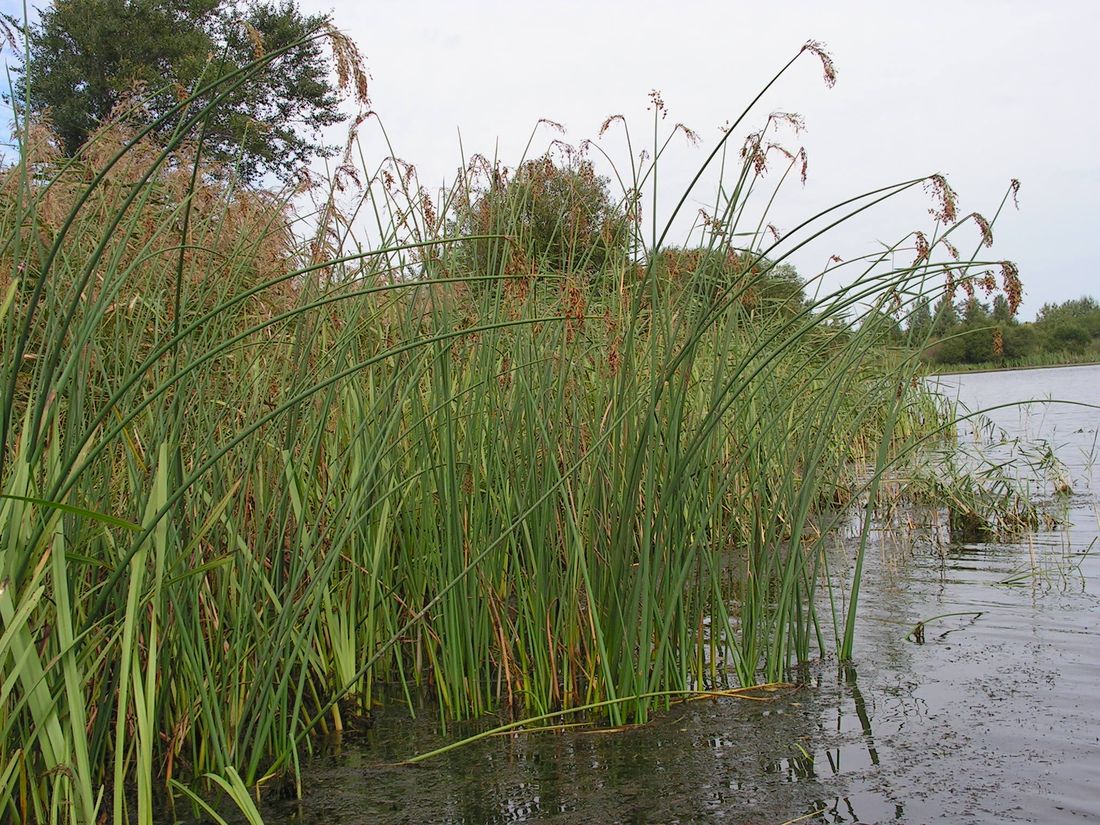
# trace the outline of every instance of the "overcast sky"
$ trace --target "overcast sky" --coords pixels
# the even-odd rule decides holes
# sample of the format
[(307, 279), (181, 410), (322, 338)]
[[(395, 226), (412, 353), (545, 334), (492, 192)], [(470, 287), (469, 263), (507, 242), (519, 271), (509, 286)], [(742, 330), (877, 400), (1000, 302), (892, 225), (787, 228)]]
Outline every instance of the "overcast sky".
[[(959, 194), (961, 212), (994, 212), (1012, 177), (1021, 179), (1020, 210), (1007, 209), (995, 227), (996, 245), (990, 256), (1017, 261), (1026, 286), (1023, 318), (1031, 318), (1042, 304), (1100, 292), (1095, 266), (1100, 256), (1100, 182), (1097, 47), (1100, 0), (925, 0), (919, 3), (849, 0), (669, 2), (552, 2), (299, 0), (304, 10), (326, 12), (359, 43), (372, 77), (371, 98), (398, 155), (416, 164), (426, 185), (452, 180), (463, 155), (478, 152), (515, 165), (540, 117), (563, 123), (570, 143), (594, 137), (608, 114), (625, 114), (638, 142), (650, 127), (646, 107), (650, 90), (660, 89), (669, 111), (666, 127), (679, 120), (701, 134), (703, 146), (694, 148), (679, 140), (661, 167), (661, 203), (667, 212), (718, 137), (721, 125), (737, 115), (768, 79), (811, 37), (828, 45), (840, 73), (836, 87), (826, 90), (819, 63), (808, 54), (773, 89), (738, 130), (737, 145), (775, 109), (803, 114), (809, 130), (786, 144), (807, 147), (810, 181), (789, 186), (769, 216), (784, 231), (814, 211), (871, 188), (935, 172), (945, 173)], [(813, 275), (833, 253), (849, 259), (928, 224), (928, 199), (920, 192), (830, 234), (792, 259), (804, 275)], [(387, 153), (374, 125), (362, 133), (368, 161), (377, 162)], [(612, 156), (625, 161), (621, 133), (611, 133), (600, 142)], [(689, 212), (712, 202), (713, 182), (696, 191)], [(531, 150), (537, 154), (557, 135), (543, 129)], [(15, 0), (0, 0), (1, 9), (22, 18)]]
[[(937, 171), (945, 173), (959, 194), (961, 210), (993, 213), (1013, 176), (1021, 180), (1020, 210), (1006, 210), (995, 228), (995, 256), (1017, 261), (1027, 289), (1023, 317), (1031, 317), (1041, 304), (1100, 292), (1095, 272), (1100, 254), (1100, 182), (1097, 47), (1099, 0), (900, 2), (607, 2), (421, 2), (301, 0), (304, 10), (331, 11), (336, 24), (352, 35), (368, 59), (373, 102), (399, 155), (416, 164), (426, 184), (452, 179), (463, 149), (516, 162), (540, 117), (564, 123), (571, 143), (594, 137), (607, 115), (622, 113), (631, 120), (636, 141), (650, 128), (645, 109), (650, 89), (660, 89), (670, 112), (667, 125), (680, 120), (700, 134), (707, 149), (720, 137), (719, 126), (739, 113), (771, 75), (811, 37), (828, 45), (840, 73), (835, 89), (825, 89), (820, 64), (808, 54), (762, 102), (740, 132), (758, 128), (772, 109), (804, 114), (809, 130), (787, 143), (808, 148), (810, 177), (805, 189), (796, 182), (772, 215), (786, 231), (811, 211), (867, 189)], [(794, 260), (806, 275), (834, 252), (848, 258), (928, 224), (926, 197), (920, 194), (831, 235), (826, 247), (810, 249)], [(662, 203), (671, 204), (707, 153), (682, 144), (662, 169)], [(622, 141), (611, 134), (600, 143), (622, 158)], [(539, 152), (557, 135), (545, 130), (535, 140)], [(381, 142), (365, 134), (367, 150), (384, 155)], [(702, 188), (691, 209), (707, 203), (713, 189)]]

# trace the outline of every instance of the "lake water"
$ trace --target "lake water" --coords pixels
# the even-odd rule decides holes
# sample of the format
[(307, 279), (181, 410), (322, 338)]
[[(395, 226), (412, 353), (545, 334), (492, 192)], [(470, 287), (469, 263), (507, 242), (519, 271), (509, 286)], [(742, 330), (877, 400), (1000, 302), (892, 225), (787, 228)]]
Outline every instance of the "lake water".
[[(273, 803), (264, 809), (269, 822), (325, 823), (594, 823), (983, 822), (1100, 822), (1100, 548), (1088, 553), (1099, 530), (1093, 468), (1100, 410), (1047, 404), (997, 411), (990, 417), (1009, 433), (1048, 440), (1072, 477), (1074, 493), (1064, 501), (1066, 526), (1033, 534), (1012, 544), (942, 544), (880, 533), (869, 553), (860, 608), (856, 655), (850, 667), (823, 662), (804, 675), (805, 685), (766, 701), (699, 701), (677, 706), (645, 727), (614, 733), (539, 733), (485, 740), (414, 768), (394, 763), (477, 728), (454, 726), (441, 738), (429, 707), (415, 721), (397, 707), (381, 709), (370, 733), (314, 759), (307, 767), (303, 801)], [(938, 386), (973, 407), (986, 407), (1038, 397), (1100, 404), (1100, 366), (942, 377)], [(928, 623), (922, 644), (907, 636), (918, 621), (965, 612)]]

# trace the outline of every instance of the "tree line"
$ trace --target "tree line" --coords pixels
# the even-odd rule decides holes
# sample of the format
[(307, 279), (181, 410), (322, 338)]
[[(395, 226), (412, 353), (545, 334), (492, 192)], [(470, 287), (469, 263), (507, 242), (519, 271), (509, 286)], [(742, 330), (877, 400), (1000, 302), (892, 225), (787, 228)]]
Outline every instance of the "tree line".
[(1042, 306), (1034, 322), (1022, 322), (1012, 315), (1004, 296), (997, 294), (989, 304), (975, 295), (956, 301), (943, 297), (934, 306), (927, 297), (919, 298), (903, 329), (898, 325), (896, 341), (922, 346), (922, 359), (936, 366), (957, 365), (1005, 365), (1035, 363), (1068, 363), (1100, 360), (1100, 303), (1094, 298), (1087, 296)]

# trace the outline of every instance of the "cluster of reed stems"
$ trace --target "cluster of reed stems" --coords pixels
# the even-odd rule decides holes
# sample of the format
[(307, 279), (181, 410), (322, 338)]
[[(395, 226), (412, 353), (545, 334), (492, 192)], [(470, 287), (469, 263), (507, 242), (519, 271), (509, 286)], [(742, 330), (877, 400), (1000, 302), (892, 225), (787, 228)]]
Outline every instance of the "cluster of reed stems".
[[(712, 155), (729, 167), (693, 253), (662, 252), (665, 237), (634, 219), (634, 240), (602, 263), (598, 279), (578, 279), (523, 256), (525, 224), (502, 217), (491, 239), (507, 251), (494, 271), (471, 270), (463, 240), (445, 236), (446, 217), (472, 185), (465, 179), (433, 202), (395, 161), (349, 170), (306, 220), (297, 195), (241, 189), (201, 158), (201, 124), (227, 84), (248, 82), (248, 71), (202, 88), (171, 113), (181, 125), (168, 147), (151, 145), (139, 127), (109, 123), (77, 158), (62, 158), (44, 127), (21, 124), (19, 161), (0, 172), (0, 765), (0, 818), (30, 822), (151, 821), (169, 791), (210, 777), (248, 811), (250, 791), (296, 778), (314, 733), (347, 729), (368, 713), (380, 686), (435, 692), (442, 720), (476, 716), (504, 705), (529, 716), (599, 704), (613, 723), (642, 719), (672, 693), (783, 679), (791, 665), (822, 655), (850, 656), (860, 573), (837, 589), (818, 541), (832, 513), (862, 485), (872, 497), (881, 469), (943, 424), (909, 357), (883, 348), (883, 328), (950, 273), (961, 284), (979, 263), (922, 255), (901, 270), (884, 265), (915, 238), (849, 266), (849, 285), (808, 300), (762, 300), (757, 282), (802, 243), (878, 202), (940, 178), (911, 180), (844, 202), (769, 245), (752, 195), (764, 186), (760, 134), (739, 157), (722, 142)], [(621, 174), (628, 206), (654, 179), (664, 136)], [(960, 223), (947, 214), (929, 234), (932, 248)], [(354, 208), (345, 205), (352, 177), (359, 177)], [(263, 71), (280, 56), (271, 53), (248, 70)], [(369, 244), (354, 232), (373, 219)]]

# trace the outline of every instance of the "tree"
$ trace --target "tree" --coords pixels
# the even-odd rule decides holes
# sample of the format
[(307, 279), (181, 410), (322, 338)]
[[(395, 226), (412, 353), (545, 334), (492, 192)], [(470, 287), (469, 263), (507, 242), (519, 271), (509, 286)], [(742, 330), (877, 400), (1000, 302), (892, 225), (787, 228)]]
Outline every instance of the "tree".
[(796, 268), (788, 262), (779, 263), (750, 250), (718, 249), (710, 247), (681, 248), (666, 247), (661, 249), (655, 263), (657, 276), (682, 287), (689, 287), (704, 306), (713, 306), (716, 301), (734, 298), (744, 307), (764, 316), (791, 317), (809, 306), (804, 283)]
[(910, 340), (914, 343), (923, 343), (930, 335), (932, 327), (932, 315), (928, 295), (920, 295), (907, 321), (907, 330)]
[(950, 333), (958, 324), (958, 316), (951, 296), (945, 295), (936, 304), (933, 312), (932, 337), (937, 338), (942, 337)]
[[(1081, 337), (1074, 330), (1083, 329), (1090, 339), (1100, 337), (1100, 304), (1093, 298), (1086, 296), (1081, 298), (1066, 301), (1061, 304), (1044, 304), (1037, 315), (1037, 324), (1050, 332), (1063, 327), (1065, 331), (1054, 337), (1065, 338), (1068, 334), (1067, 342)], [(1064, 346), (1060, 343), (1056, 346)]]
[(1041, 348), (1036, 331), (1035, 326), (1029, 323), (1019, 324), (1013, 323), (1005, 326), (1003, 332), (1003, 342), (1004, 358), (1009, 359), (1017, 359), (1032, 356)]
[(962, 304), (962, 323), (968, 327), (984, 326), (988, 323), (990, 316), (988, 307), (974, 296), (970, 296)]
[(1060, 304), (1047, 303), (1042, 306), (1037, 315), (1037, 321), (1042, 322), (1070, 319), (1082, 319), (1100, 311), (1100, 304), (1090, 296), (1085, 296), (1080, 298), (1066, 301)]
[(1052, 349), (1079, 353), (1083, 352), (1090, 342), (1091, 338), (1088, 331), (1081, 321), (1073, 319), (1059, 319), (1046, 325)]
[(502, 274), (519, 259), (542, 270), (582, 274), (592, 282), (615, 256), (625, 255), (631, 227), (622, 207), (610, 197), (607, 179), (597, 175), (590, 161), (569, 152), (561, 163), (548, 154), (522, 164), (511, 175), (499, 167), (493, 168), (482, 186), (472, 188), (468, 202), (459, 205), (451, 228), (456, 234), (499, 236), (464, 243), (461, 250), (474, 270), (484, 274)]
[(993, 299), (991, 316), (993, 320), (1003, 324), (1011, 324), (1015, 323), (1015, 319), (1013, 315), (1007, 298), (1001, 294), (997, 294)]
[[(264, 53), (283, 48), (324, 27), (328, 21), (324, 15), (303, 15), (292, 0), (246, 0), (243, 6), (231, 0), (55, 0), (27, 30), (29, 61), (17, 69), (15, 105), (49, 121), (67, 155), (74, 155), (123, 100), (141, 100), (140, 114), (151, 121), (165, 114), (185, 93), (240, 69)], [(234, 162), (241, 178), (252, 180), (269, 173), (285, 181), (293, 179), (303, 164), (316, 155), (331, 156), (336, 150), (322, 141), (321, 130), (347, 118), (340, 110), (341, 94), (332, 79), (332, 64), (320, 39), (312, 37), (255, 74), (212, 112), (205, 125), (204, 154), (214, 159)], [(365, 74), (356, 69), (357, 92), (365, 103)], [(166, 139), (176, 124), (167, 122), (156, 137)]]
[(762, 258), (755, 268), (750, 271), (757, 278), (755, 285), (763, 303), (771, 305), (786, 314), (793, 315), (807, 306), (803, 282), (795, 267), (788, 263), (776, 264), (766, 258)]

